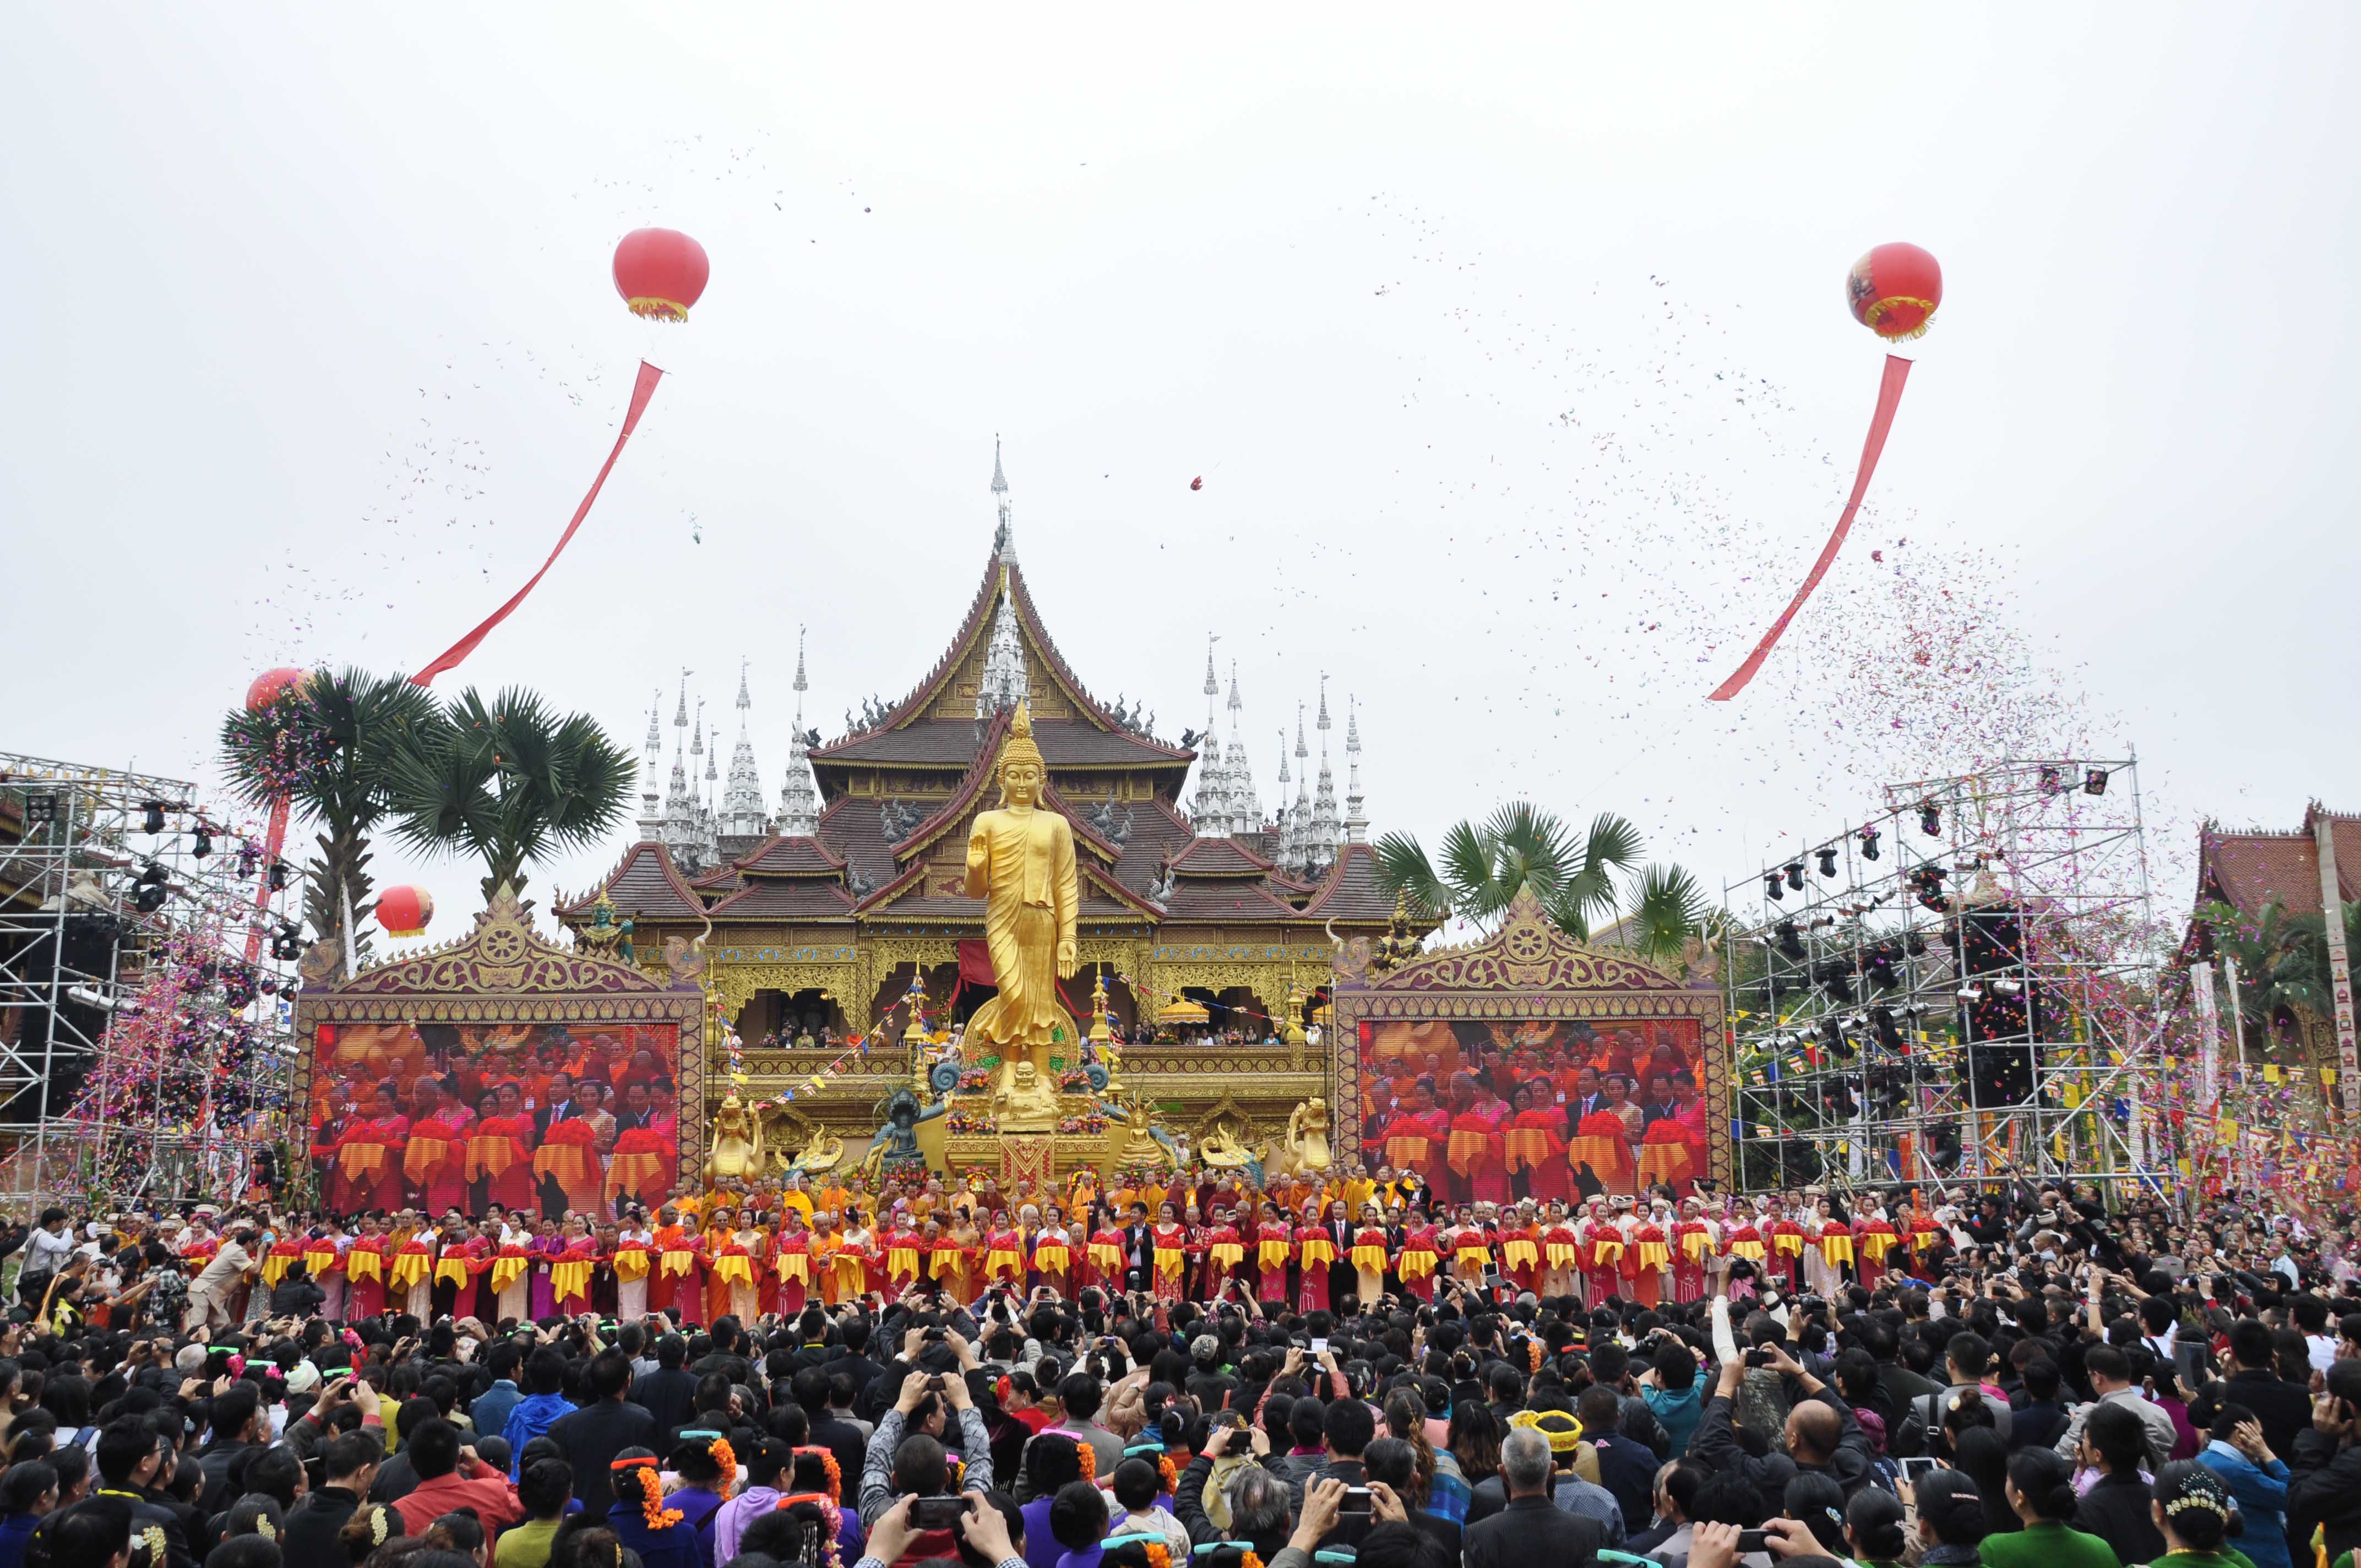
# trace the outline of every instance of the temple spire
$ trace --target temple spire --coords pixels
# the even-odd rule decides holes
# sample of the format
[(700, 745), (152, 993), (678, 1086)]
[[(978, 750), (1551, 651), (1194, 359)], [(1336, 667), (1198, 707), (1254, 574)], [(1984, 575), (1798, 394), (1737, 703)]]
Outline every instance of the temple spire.
[(1288, 797), (1288, 785), (1291, 777), (1289, 767), (1286, 732), (1283, 725), (1278, 730), (1280, 745), (1276, 795), (1276, 837), (1274, 859), (1282, 869), (1286, 868), (1293, 846), (1300, 835), (1300, 829), (1293, 817)]
[(653, 692), (641, 767), (641, 779), (642, 809), (638, 823), (641, 840), (662, 842), (664, 829), (663, 801), (661, 782), (662, 767), (660, 713), (661, 696), (660, 687)]
[(1345, 747), (1348, 768), (1346, 811), (1344, 826), (1345, 841), (1351, 843), (1367, 842), (1367, 823), (1360, 777), (1361, 743), (1357, 728), (1356, 701), (1348, 696), (1348, 722)]
[(1328, 734), (1333, 726), (1325, 697), (1325, 674), (1322, 674), (1316, 727), (1321, 735), (1320, 765), (1306, 839), (1307, 864), (1315, 870), (1333, 863), (1341, 837), (1337, 796), (1330, 761)]
[(1242, 836), (1258, 833), (1263, 828), (1261, 806), (1252, 780), (1250, 760), (1244, 740), (1243, 707), (1235, 660), (1232, 663), (1228, 705), (1232, 737), (1225, 763), (1235, 835)]
[(990, 488), (996, 499), (997, 527), (994, 543), (995, 553), (1001, 560), (1014, 562), (1016, 558), (1013, 539), (1012, 510), (1008, 485), (1005, 479), (1001, 458), (1001, 439), (996, 433), (994, 473)]
[(694, 853), (697, 835), (696, 808), (686, 756), (689, 723), (685, 686), (686, 675), (692, 672), (684, 667), (673, 725), (675, 732), (675, 755), (664, 804), (663, 841), (676, 864), (686, 864)]
[(760, 839), (767, 832), (758, 769), (749, 732), (751, 700), (746, 661), (741, 659), (741, 685), (735, 701), (740, 729), (721, 806), (719, 834), (724, 838)]
[(808, 837), (816, 833), (818, 812), (818, 790), (808, 759), (809, 742), (802, 723), (804, 693), (808, 689), (805, 655), (805, 630), (799, 627), (797, 664), (792, 690), (796, 693), (795, 715), (787, 772), (780, 800), (776, 832), (792, 837)]
[(1216, 718), (1219, 687), (1212, 648), (1219, 637), (1209, 634), (1203, 692), (1209, 706), (1206, 729), (1199, 744), (1198, 777), (1191, 809), (1191, 827), (1200, 837), (1227, 837), (1233, 830), (1233, 807), (1229, 777), (1216, 728)]

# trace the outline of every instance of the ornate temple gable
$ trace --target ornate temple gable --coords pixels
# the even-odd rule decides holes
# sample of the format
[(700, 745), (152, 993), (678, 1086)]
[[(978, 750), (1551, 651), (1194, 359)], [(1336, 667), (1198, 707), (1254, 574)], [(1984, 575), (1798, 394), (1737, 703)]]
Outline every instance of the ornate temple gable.
[(1042, 791), (1042, 804), (1068, 818), (1079, 849), (1086, 851), (1106, 866), (1114, 866), (1126, 854), (1126, 847), (1114, 842), (1104, 837), (1091, 824), (1083, 814), (1076, 810), (1051, 781), (1045, 780)]
[(995, 714), (984, 729), (970, 765), (949, 797), (931, 815), (890, 846), (897, 862), (906, 862), (913, 856), (923, 857), (951, 828), (968, 826), (978, 810), (983, 808), (983, 795), (995, 774), (997, 760), (1013, 719), (1013, 711)]
[(632, 844), (616, 868), (600, 884), (573, 902), (559, 904), (554, 911), (561, 919), (575, 920), (586, 916), (602, 891), (620, 914), (643, 923), (653, 921), (703, 920), (706, 911), (705, 902), (675, 865), (663, 844), (645, 840)]
[(1168, 793), (1176, 793), (1195, 752), (1142, 739), (1126, 729), (1082, 686), (1046, 633), (1016, 561), (994, 555), (971, 609), (944, 654), (920, 683), (876, 726), (816, 749), (810, 754), (825, 792), (841, 795), (848, 785), (850, 763), (895, 769), (959, 767), (976, 752), (974, 717), (994, 618), (1004, 593), (1016, 614), (1018, 641), (1026, 660), (1027, 693), (1039, 744), (1051, 769), (1143, 768), (1169, 780)]
[(346, 981), (324, 988), (304, 987), (304, 1000), (431, 992), (442, 995), (502, 995), (539, 992), (661, 996), (674, 989), (629, 964), (556, 946), (534, 931), (512, 888), (503, 884), (467, 934), (449, 943), (395, 958), (365, 969)]
[(1594, 948), (1564, 935), (1548, 918), (1529, 888), (1520, 890), (1497, 932), (1473, 942), (1431, 951), (1368, 982), (1377, 992), (1486, 990), (1686, 992), (1695, 989), (1681, 980), (1629, 956)]

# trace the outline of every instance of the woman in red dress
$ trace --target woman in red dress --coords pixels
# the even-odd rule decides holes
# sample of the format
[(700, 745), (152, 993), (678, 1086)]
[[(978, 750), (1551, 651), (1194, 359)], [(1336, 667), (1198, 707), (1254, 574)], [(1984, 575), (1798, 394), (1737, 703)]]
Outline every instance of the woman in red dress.
[(1240, 1233), (1233, 1222), (1233, 1211), (1218, 1204), (1213, 1212), (1214, 1223), (1207, 1229), (1201, 1299), (1210, 1303), (1223, 1299), (1244, 1259), (1245, 1249)]
[(1518, 1086), (1511, 1102), (1517, 1110), (1504, 1135), (1506, 1161), (1512, 1173), (1523, 1175), (1528, 1194), (1539, 1204), (1572, 1200), (1572, 1170), (1565, 1164), (1566, 1124), (1565, 1110), (1554, 1101), (1553, 1086), (1543, 1078)]
[(1424, 1302), (1433, 1302), (1442, 1240), (1422, 1202), (1412, 1206), (1410, 1220), (1403, 1230), (1396, 1260), (1396, 1273), (1405, 1290)]
[(1186, 1287), (1187, 1234), (1174, 1204), (1168, 1201), (1159, 1205), (1159, 1219), (1151, 1232), (1153, 1294), (1170, 1303), (1184, 1299)]
[(379, 1220), (372, 1215), (364, 1217), (358, 1222), (358, 1233), (346, 1256), (349, 1322), (378, 1315), (384, 1310), (391, 1246)]
[(333, 1146), (336, 1171), (331, 1181), (331, 1204), (338, 1213), (354, 1214), (371, 1209), (395, 1214), (406, 1207), (402, 1189), (402, 1163), (410, 1134), (410, 1119), (400, 1112), (397, 1088), (390, 1081), (379, 1084), (373, 1093), (370, 1114), (354, 1120)]
[(1315, 1200), (1305, 1204), (1301, 1222), (1292, 1233), (1299, 1263), (1296, 1304), (1298, 1311), (1326, 1310), (1330, 1308), (1330, 1266), (1335, 1260), (1335, 1248), (1332, 1234), (1321, 1221), (1319, 1202)]

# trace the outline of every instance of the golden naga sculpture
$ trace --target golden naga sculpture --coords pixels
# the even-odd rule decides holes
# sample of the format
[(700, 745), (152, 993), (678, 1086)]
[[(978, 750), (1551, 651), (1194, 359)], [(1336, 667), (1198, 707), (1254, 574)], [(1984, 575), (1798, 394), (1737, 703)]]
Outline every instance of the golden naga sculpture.
[(817, 1128), (802, 1152), (791, 1159), (782, 1151), (774, 1151), (771, 1157), (782, 1173), (820, 1174), (833, 1168), (844, 1159), (846, 1150), (842, 1140), (822, 1128)]
[(1208, 1130), (1198, 1145), (1199, 1158), (1207, 1167), (1217, 1168), (1242, 1168), (1254, 1158), (1251, 1147), (1240, 1138), (1227, 1123), (1218, 1123)]
[(1324, 1100), (1317, 1096), (1301, 1102), (1290, 1113), (1284, 1135), (1269, 1146), (1264, 1161), (1266, 1176), (1326, 1172), (1333, 1164), (1328, 1135), (1332, 1124)]
[(726, 1096), (716, 1112), (712, 1126), (712, 1148), (706, 1162), (705, 1176), (709, 1186), (726, 1179), (751, 1181), (765, 1174), (761, 1124), (733, 1092)]
[(970, 1018), (964, 1038), (971, 1058), (998, 1052), (1003, 1061), (994, 1099), (998, 1131), (1005, 1133), (1051, 1133), (1060, 1109), (1050, 1058), (1053, 1047), (1079, 1058), (1079, 1030), (1058, 999), (1056, 980), (1077, 972), (1078, 882), (1071, 828), (1065, 817), (1039, 806), (1047, 769), (1034, 742), (1028, 706), (1020, 703), (996, 767), (1003, 806), (977, 816), (970, 837), (965, 867), (965, 892), (985, 901), (985, 934), (998, 992)]

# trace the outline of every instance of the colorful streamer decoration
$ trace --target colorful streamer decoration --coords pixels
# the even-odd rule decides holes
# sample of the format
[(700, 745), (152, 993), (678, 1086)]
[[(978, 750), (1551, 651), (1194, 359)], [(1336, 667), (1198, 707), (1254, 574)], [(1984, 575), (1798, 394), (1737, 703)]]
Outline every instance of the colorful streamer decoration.
[(413, 684), (428, 687), (434, 676), (456, 666), (468, 657), (485, 637), (512, 613), (553, 565), (586, 518), (648, 404), (663, 371), (642, 360), (623, 424), (611, 451), (552, 552), (535, 575), (494, 613), (411, 678)]
[[(1893, 242), (1877, 247), (1853, 265), (1847, 280), (1847, 303), (1855, 319), (1889, 342), (1924, 335), (1942, 298), (1940, 268), (1932, 255), (1917, 246)], [(1877, 403), (1850, 497), (1831, 534), (1801, 587), (1740, 668), (1709, 695), (1712, 701), (1729, 701), (1751, 683), (1786, 629), (1825, 576), (1845, 541), (1885, 444), (1912, 362), (1890, 354), (1886, 358)]]

